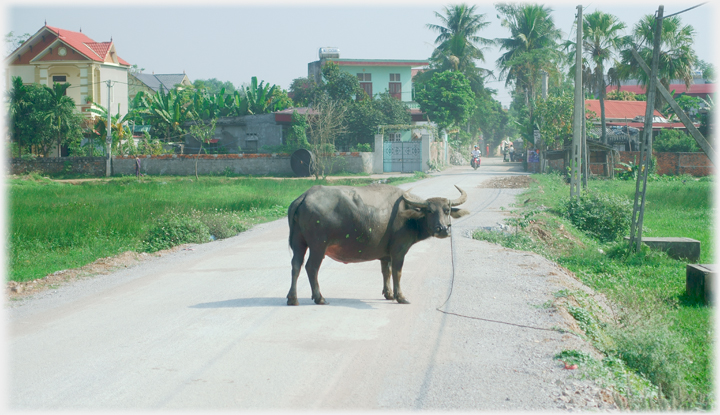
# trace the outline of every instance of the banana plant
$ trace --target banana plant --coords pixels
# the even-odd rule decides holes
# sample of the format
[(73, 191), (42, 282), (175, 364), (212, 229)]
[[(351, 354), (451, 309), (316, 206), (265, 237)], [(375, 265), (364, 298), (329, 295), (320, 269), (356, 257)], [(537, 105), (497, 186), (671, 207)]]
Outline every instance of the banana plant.
[(266, 86), (262, 80), (258, 86), (257, 77), (251, 77), (251, 84), (245, 88), (245, 92), (248, 102), (248, 114), (264, 114), (272, 111), (273, 107), (272, 102), (277, 86), (275, 85), (270, 86), (268, 83)]
[[(133, 112), (130, 112), (121, 117), (119, 113), (115, 115), (111, 115), (111, 134), (112, 142), (111, 147), (113, 152), (117, 152), (120, 148), (122, 140), (132, 139), (132, 133), (126, 122), (134, 116)], [(104, 107), (94, 102), (93, 105), (88, 111), (98, 116), (93, 127), (92, 133), (99, 140), (104, 141), (107, 136), (107, 128), (108, 110)]]
[(164, 131), (166, 140), (173, 138), (180, 138), (184, 133), (183, 124), (186, 120), (194, 118), (191, 104), (181, 104), (182, 99), (175, 90), (171, 90), (166, 93), (161, 90), (149, 96), (143, 95), (142, 97), (139, 111), (141, 115), (145, 116), (150, 122), (156, 126), (158, 131)]

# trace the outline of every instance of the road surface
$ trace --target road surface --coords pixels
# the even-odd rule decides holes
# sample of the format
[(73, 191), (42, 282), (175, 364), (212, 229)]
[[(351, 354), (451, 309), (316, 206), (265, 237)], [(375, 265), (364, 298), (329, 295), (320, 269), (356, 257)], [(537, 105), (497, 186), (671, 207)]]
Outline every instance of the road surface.
[(291, 283), (287, 220), (265, 223), (233, 238), (191, 247), (111, 274), (77, 282), (7, 307), (7, 404), (9, 410), (319, 410), (549, 410), (604, 407), (596, 388), (553, 358), (562, 349), (589, 349), (577, 336), (552, 330), (567, 323), (548, 304), (556, 291), (578, 284), (553, 264), (534, 254), (510, 250), (468, 237), (473, 228), (497, 226), (521, 189), (482, 188), (482, 183), (491, 178), (522, 174), (520, 165), (485, 158), (481, 168), (456, 167), (403, 187), (422, 197), (457, 198), (456, 184), (468, 192), (468, 201), (462, 206), (472, 214), (453, 222), (453, 238), (427, 240), (414, 245), (405, 259), (402, 284), (409, 306), (383, 300), (380, 261), (345, 265), (326, 258), (320, 269), (319, 282), (328, 306), (314, 305), (304, 269), (298, 281), (299, 307), (286, 306), (286, 295)]

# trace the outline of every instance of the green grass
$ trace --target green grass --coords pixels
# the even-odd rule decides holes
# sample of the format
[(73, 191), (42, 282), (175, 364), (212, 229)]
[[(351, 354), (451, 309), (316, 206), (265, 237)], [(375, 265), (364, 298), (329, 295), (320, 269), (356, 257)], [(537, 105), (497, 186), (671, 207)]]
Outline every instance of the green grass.
[[(167, 247), (161, 243), (146, 242), (152, 229), (173, 215), (185, 223), (192, 217), (201, 218), (207, 226), (224, 229), (224, 233), (246, 229), (254, 224), (285, 216), (289, 203), (314, 184), (339, 185), (363, 185), (373, 182), (368, 178), (356, 178), (327, 181), (213, 177), (201, 177), (199, 181), (189, 177), (147, 177), (138, 182), (134, 177), (114, 178), (108, 181), (91, 181), (76, 185), (56, 182), (32, 174), (29, 179), (9, 179), (9, 214), (10, 226), (8, 279), (21, 282), (41, 278), (55, 271), (83, 266), (99, 258), (115, 255), (125, 251), (151, 251)], [(414, 177), (389, 179), (388, 183), (397, 184), (422, 178)], [(232, 226), (221, 225), (218, 221), (233, 222)]]
[[(587, 334), (589, 340), (610, 359), (619, 359), (630, 370), (651, 381), (665, 397), (651, 402), (638, 398), (629, 404), (629, 408), (652, 409), (708, 409), (714, 405), (714, 390), (712, 362), (714, 340), (712, 309), (685, 295), (685, 276), (686, 262), (669, 258), (663, 253), (651, 251), (646, 246), (638, 253), (628, 252), (628, 242), (621, 240), (603, 243), (574, 228), (571, 223), (560, 215), (562, 203), (569, 197), (569, 186), (557, 175), (532, 175), (537, 181), (519, 200), (531, 199), (520, 211), (520, 232), (507, 235), (476, 232), (474, 237), (517, 249), (535, 251), (573, 271), (581, 281), (596, 291), (604, 294), (615, 304), (613, 322), (603, 328), (602, 341)], [(707, 179), (697, 180), (690, 177), (670, 178), (655, 178), (648, 183), (643, 236), (689, 237), (701, 241), (701, 263), (714, 263), (714, 255), (712, 193), (713, 182)], [(635, 181), (594, 180), (589, 182), (589, 190), (625, 196), (631, 201), (634, 197)], [(537, 227), (546, 230), (545, 235), (558, 235), (565, 232), (572, 240), (558, 237), (540, 239)]]

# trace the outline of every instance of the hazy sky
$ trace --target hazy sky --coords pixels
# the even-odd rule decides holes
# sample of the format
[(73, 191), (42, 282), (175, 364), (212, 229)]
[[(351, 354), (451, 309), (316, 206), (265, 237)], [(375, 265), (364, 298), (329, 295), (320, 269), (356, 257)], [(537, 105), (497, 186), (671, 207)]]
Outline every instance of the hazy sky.
[[(307, 76), (307, 64), (318, 59), (318, 48), (325, 46), (340, 47), (341, 58), (360, 59), (427, 59), (431, 54), (437, 34), (427, 29), (426, 23), (440, 23), (434, 14), (450, 2), (414, 0), (348, 2), (346, 6), (336, 6), (326, 2), (287, 2), (269, 0), (260, 2), (177, 1), (155, 0), (146, 1), (126, 0), (121, 7), (102, 7), (97, 2), (81, 1), (56, 3), (11, 0), (4, 5), (4, 34), (12, 31), (16, 34), (35, 33), (44, 25), (82, 32), (95, 41), (114, 41), (119, 56), (149, 73), (164, 74), (185, 72), (191, 80), (215, 78), (238, 86), (249, 82), (252, 76), (287, 89), (294, 78)], [(542, 2), (552, 8), (555, 22), (567, 39), (572, 31), (577, 5), (582, 4), (586, 14), (598, 9), (617, 16), (631, 28), (643, 14), (653, 14), (661, 2), (636, 1), (621, 2)], [(692, 24), (697, 33), (695, 49), (700, 59), (710, 62), (715, 60), (713, 40), (718, 38), (711, 23), (717, 16), (717, 4), (712, 1), (680, 15), (684, 23)], [(509, 32), (501, 26), (492, 2), (472, 2), (491, 25), (479, 35), (488, 38), (508, 37)], [(703, 2), (675, 2), (664, 2), (664, 15), (675, 13)], [(507, 106), (511, 100), (502, 80), (490, 81), (487, 86), (498, 90), (497, 99)], [(501, 55), (497, 47), (485, 51), (486, 60), (478, 66), (496, 71), (495, 60)]]

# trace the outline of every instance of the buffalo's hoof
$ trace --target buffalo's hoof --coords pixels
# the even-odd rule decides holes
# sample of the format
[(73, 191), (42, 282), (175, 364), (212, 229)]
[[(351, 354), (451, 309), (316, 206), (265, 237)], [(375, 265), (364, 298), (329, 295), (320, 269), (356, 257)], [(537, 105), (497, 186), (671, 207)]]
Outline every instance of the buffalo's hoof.
[(299, 304), (298, 299), (296, 298), (292, 298), (288, 297), (287, 305), (290, 306), (298, 306)]
[(321, 296), (319, 298), (315, 299), (314, 298), (314, 302), (318, 305), (323, 305), (327, 304), (326, 300)]
[(405, 298), (401, 296), (394, 299), (400, 304), (410, 304), (410, 302), (405, 299)]
[(394, 298), (394, 297), (391, 291), (383, 290), (382, 294), (383, 294), (385, 299), (388, 300), (393, 300)]

